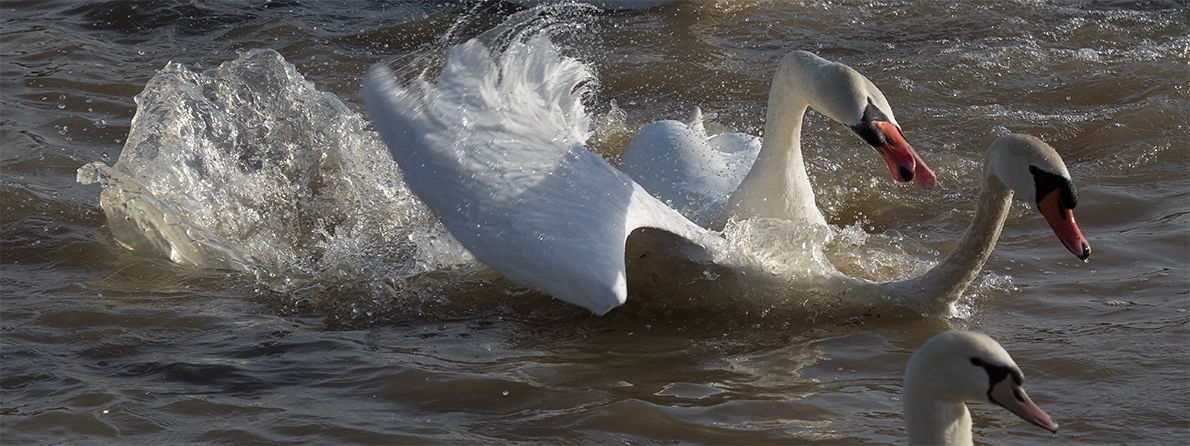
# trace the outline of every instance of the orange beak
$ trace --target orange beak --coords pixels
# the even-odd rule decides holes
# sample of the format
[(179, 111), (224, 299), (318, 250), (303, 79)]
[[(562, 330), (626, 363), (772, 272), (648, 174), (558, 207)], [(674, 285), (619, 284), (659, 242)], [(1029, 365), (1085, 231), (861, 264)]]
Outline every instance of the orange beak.
[(1079, 229), (1074, 219), (1072, 211), (1062, 205), (1059, 191), (1055, 189), (1038, 202), (1039, 211), (1045, 218), (1057, 236), (1066, 248), (1080, 259), (1085, 261), (1091, 253), (1091, 248)]
[(1006, 378), (995, 385), (988, 394), (993, 401), (1017, 415), (1022, 419), (1052, 432), (1056, 432), (1058, 428), (1057, 424), (1027, 396), (1022, 385), (1018, 384), (1012, 378)]
[(872, 122), (884, 136), (884, 144), (874, 148), (883, 158), (896, 181), (905, 182), (916, 179), (917, 184), (926, 189), (932, 189), (936, 183), (936, 177), (926, 164), (919, 157), (914, 150), (903, 138), (900, 130), (890, 123), (883, 121), (876, 121)]

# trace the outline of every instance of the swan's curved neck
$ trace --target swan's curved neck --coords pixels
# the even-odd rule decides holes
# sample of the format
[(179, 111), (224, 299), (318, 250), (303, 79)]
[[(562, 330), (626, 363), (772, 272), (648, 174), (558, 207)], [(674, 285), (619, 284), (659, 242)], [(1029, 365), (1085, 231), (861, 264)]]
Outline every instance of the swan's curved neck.
[(804, 115), (810, 103), (802, 89), (794, 87), (798, 81), (792, 69), (783, 62), (774, 78), (768, 99), (765, 128), (761, 149), (751, 169), (729, 200), (727, 207), (727, 216), (748, 218), (756, 216), (781, 219), (799, 223), (815, 223), (825, 225), (825, 220), (818, 210), (802, 156), (800, 145), (800, 137)]
[(903, 281), (881, 284), (885, 289), (920, 304), (919, 310), (929, 315), (943, 315), (949, 312), (953, 304), (977, 276), (993, 250), (998, 239), (1010, 208), (1013, 191), (993, 174), (990, 164), (985, 168), (983, 186), (977, 198), (977, 206), (974, 218), (951, 252), (937, 265), (921, 276)]
[(972, 435), (972, 419), (965, 403), (950, 403), (934, 400), (929, 400), (911, 393), (911, 388), (905, 387), (904, 413), (909, 445), (968, 445), (973, 444)]

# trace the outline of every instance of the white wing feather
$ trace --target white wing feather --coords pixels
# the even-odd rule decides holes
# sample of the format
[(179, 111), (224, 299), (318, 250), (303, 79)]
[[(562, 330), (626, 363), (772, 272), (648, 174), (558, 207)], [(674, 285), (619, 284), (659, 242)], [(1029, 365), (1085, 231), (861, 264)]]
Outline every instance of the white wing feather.
[(627, 296), (624, 245), (629, 232), (642, 226), (668, 230), (707, 247), (718, 240), (644, 192), (642, 188), (582, 145), (589, 134), (589, 116), (581, 103), (594, 79), (588, 67), (574, 59), (560, 56), (544, 33), (526, 39), (513, 41), (498, 60), (475, 39), (455, 47), (435, 86), (419, 78), (406, 88), (397, 85), (390, 70), (378, 65), (367, 72), (363, 96), (369, 113), (411, 189), (475, 257), (512, 280), (601, 314), (623, 303)]

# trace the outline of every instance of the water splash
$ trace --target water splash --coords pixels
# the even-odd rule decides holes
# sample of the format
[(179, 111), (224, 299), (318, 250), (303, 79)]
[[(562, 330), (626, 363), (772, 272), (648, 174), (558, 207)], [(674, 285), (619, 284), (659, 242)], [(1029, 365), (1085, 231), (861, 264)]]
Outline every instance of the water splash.
[[(375, 133), (367, 130), (365, 120), (332, 94), (318, 91), (274, 50), (255, 50), (202, 74), (171, 62), (155, 76), (137, 98), (138, 109), (127, 142), (114, 167), (95, 162), (79, 169), (79, 182), (104, 185), (101, 200), (113, 239), (136, 253), (167, 258), (181, 265), (252, 272), (269, 291), (285, 293), (288, 303), (328, 308), (341, 321), (371, 320), (397, 307), (409, 307), (411, 312), (449, 310), (458, 296), (474, 296), (486, 281), (499, 279), (473, 259), (403, 184), (402, 174)], [(855, 280), (843, 280), (826, 253), (838, 229), (792, 227), (783, 221), (751, 220), (730, 225), (723, 235), (735, 252), (726, 264), (739, 271), (763, 273), (747, 277), (697, 265), (695, 274), (672, 274), (688, 282), (666, 293), (707, 296), (693, 303), (700, 309), (725, 295), (740, 296), (744, 313), (758, 308), (763, 313), (853, 315), (881, 302), (881, 297), (853, 291)], [(531, 14), (517, 14), (515, 23), (502, 25), (485, 36), (496, 45), (528, 26), (564, 34), (559, 28), (579, 29), (572, 19), (539, 21)], [(601, 140), (614, 141), (628, 133), (623, 112), (613, 105), (594, 130)], [(402, 72), (408, 76), (430, 76), (442, 55), (425, 50)], [(846, 250), (885, 238), (851, 233)], [(508, 296), (489, 290), (497, 299), (532, 300), (533, 296)], [(883, 249), (888, 258), (901, 258), (902, 251)]]
[(400, 278), (470, 262), (470, 257), (405, 187), (400, 172), (375, 133), (367, 130), (364, 119), (331, 93), (318, 91), (274, 50), (253, 50), (206, 73), (196, 73), (177, 63), (170, 63), (153, 77), (136, 100), (139, 107), (126, 143), (115, 166), (94, 162), (79, 169), (78, 181), (104, 185), (101, 201), (114, 239), (137, 254), (164, 257), (185, 266), (265, 273), (269, 286), (280, 291), (305, 286), (309, 279), (355, 277)]
[(177, 264), (204, 269), (220, 269), (240, 271), (251, 271), (256, 262), (225, 240), (194, 223), (181, 211), (169, 204), (160, 200), (136, 180), (100, 162), (93, 162), (78, 169), (77, 181), (83, 184), (99, 184), (103, 186), (100, 201), (109, 222), (109, 229), (115, 241), (128, 250), (147, 257), (164, 257)]

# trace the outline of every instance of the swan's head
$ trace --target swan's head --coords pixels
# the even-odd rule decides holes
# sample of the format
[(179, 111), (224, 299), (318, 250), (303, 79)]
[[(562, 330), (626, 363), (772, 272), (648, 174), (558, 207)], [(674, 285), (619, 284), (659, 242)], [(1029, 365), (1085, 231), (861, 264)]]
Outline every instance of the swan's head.
[(989, 147), (987, 155), (987, 167), (1006, 185), (1033, 205), (1037, 211), (1043, 215), (1060, 240), (1069, 251), (1084, 261), (1090, 256), (1091, 248), (1075, 222), (1072, 211), (1077, 205), (1076, 191), (1062, 159), (1052, 147), (1039, 139), (1028, 135), (1010, 134), (999, 138)]
[(914, 180), (925, 189), (932, 189), (936, 182), (934, 174), (906, 141), (887, 101), (882, 92), (866, 78), (847, 65), (826, 60), (806, 51), (793, 51), (784, 58), (781, 71), (790, 75), (778, 81), (794, 86), (808, 102), (810, 107), (827, 116), (848, 126), (877, 151), (886, 163), (895, 180), (903, 182)]
[(929, 340), (912, 355), (907, 366), (903, 391), (910, 437), (914, 436), (914, 417), (925, 417), (926, 408), (939, 405), (955, 405), (969, 403), (990, 403), (1002, 406), (1026, 421), (1053, 432), (1057, 431), (1058, 425), (1028, 397), (1023, 387), (1023, 374), (1004, 348), (989, 336), (979, 333), (963, 331), (950, 331), (935, 336)]

